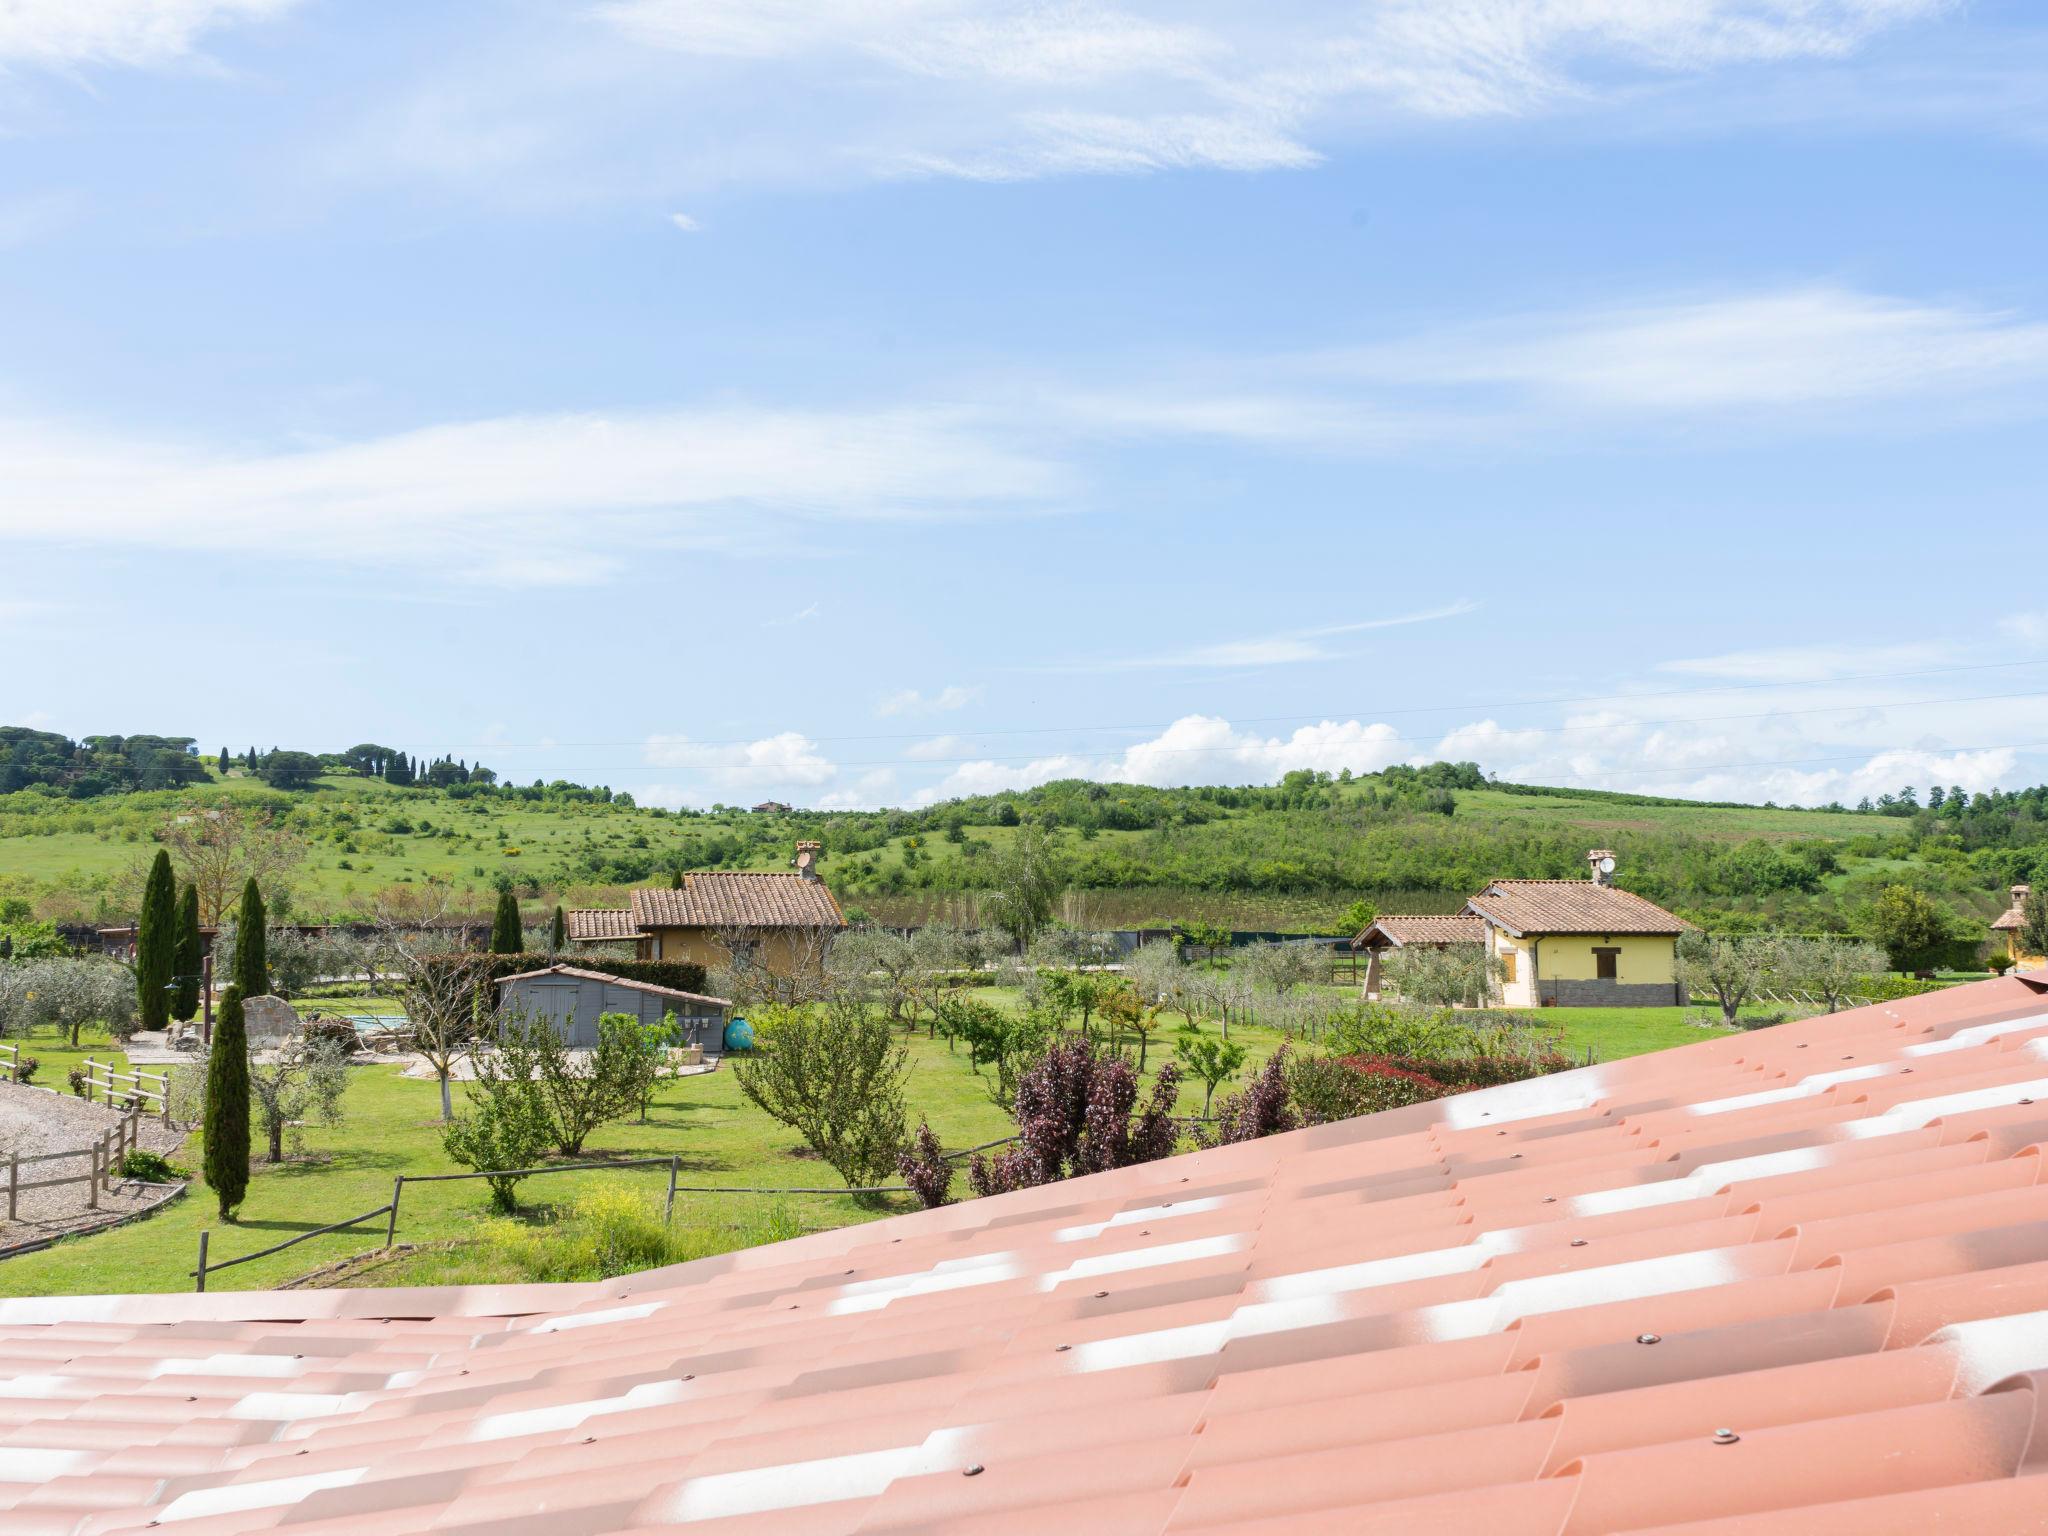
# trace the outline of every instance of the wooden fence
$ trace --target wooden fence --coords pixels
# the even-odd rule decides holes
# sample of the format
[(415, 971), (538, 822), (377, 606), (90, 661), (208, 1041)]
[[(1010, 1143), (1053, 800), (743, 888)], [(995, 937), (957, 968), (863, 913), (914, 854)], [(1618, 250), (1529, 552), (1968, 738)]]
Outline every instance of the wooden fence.
[[(141, 1070), (121, 1071), (88, 1055), (83, 1062), (85, 1097), (91, 1102), (96, 1089), (104, 1092), (108, 1104), (126, 1103), (138, 1109), (152, 1100), (166, 1127), (172, 1124), (168, 1093), (168, 1074)], [(117, 1085), (124, 1082), (131, 1085), (123, 1089)]]
[[(12, 1155), (7, 1158), (6, 1209), (9, 1222), (18, 1220), (19, 1195), (28, 1191), (83, 1183), (87, 1184), (87, 1207), (92, 1210), (99, 1210), (101, 1192), (120, 1178), (119, 1169), (125, 1154), (139, 1144), (140, 1107), (131, 1109), (107, 1132), (88, 1148), (23, 1157)], [(65, 1159), (87, 1158), (89, 1164), (85, 1173), (52, 1178), (23, 1180), (22, 1169)]]
[(18, 1084), (21, 1080), (21, 1049), (18, 1045), (10, 1043), (0, 1043), (0, 1066), (4, 1066), (9, 1080)]

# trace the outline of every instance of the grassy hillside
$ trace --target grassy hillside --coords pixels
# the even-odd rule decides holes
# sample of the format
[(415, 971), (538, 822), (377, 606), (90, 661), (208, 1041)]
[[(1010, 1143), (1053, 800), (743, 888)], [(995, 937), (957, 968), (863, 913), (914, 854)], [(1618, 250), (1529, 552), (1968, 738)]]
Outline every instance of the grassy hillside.
[(397, 787), (379, 778), (329, 773), (294, 791), (207, 762), (204, 784), (72, 799), (43, 788), (0, 795), (0, 902), (53, 920), (112, 921), (132, 917), (146, 859), (168, 821), (214, 803), (240, 806), (291, 832), (305, 852), (280, 895), (298, 918), (349, 917), (425, 896), (459, 911), (487, 911), (496, 885), (508, 880), (534, 905), (616, 903), (631, 884), (663, 883), (678, 869), (780, 869), (800, 836), (825, 843), (825, 874), (847, 905), (885, 922), (939, 916), (970, 922), (993, 865), (1023, 823), (1053, 827), (1073, 887), (1062, 917), (1080, 926), (1125, 926), (1195, 919), (1243, 927), (1330, 931), (1360, 897), (1385, 910), (1450, 910), (1491, 877), (1582, 875), (1588, 846), (1615, 848), (1624, 885), (1696, 917), (1843, 928), (1884, 884), (1902, 880), (1936, 893), (1968, 924), (2001, 911), (2005, 884), (2048, 871), (2048, 840), (2025, 797), (2005, 797), (2010, 815), (1968, 819), (1729, 805), (1487, 783), (1468, 767), (1407, 770), (1343, 781), (1296, 773), (1277, 786), (1167, 790), (1074, 781), (911, 811), (763, 814), (734, 810), (668, 812), (577, 785)]

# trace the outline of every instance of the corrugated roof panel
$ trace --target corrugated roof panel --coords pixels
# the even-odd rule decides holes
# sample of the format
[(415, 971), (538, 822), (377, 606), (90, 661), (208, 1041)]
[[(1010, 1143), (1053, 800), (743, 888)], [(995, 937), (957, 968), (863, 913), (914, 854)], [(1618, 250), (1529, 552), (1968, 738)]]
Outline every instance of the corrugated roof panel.
[(595, 1285), (0, 1301), (0, 1529), (66, 1533), (308, 1531), (857, 1533), (1471, 1531), (1497, 1536), (1638, 1532), (2042, 1531), (2048, 1524), (2039, 1388), (2048, 1369), (2048, 1053), (2042, 977), (2011, 978), (995, 1199), (949, 1207)]

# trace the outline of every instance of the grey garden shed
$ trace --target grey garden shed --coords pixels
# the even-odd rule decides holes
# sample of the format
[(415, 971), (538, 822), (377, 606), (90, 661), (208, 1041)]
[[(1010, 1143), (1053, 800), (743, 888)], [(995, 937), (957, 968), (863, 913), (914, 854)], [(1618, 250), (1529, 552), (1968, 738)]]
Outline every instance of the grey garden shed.
[(572, 1047), (594, 1048), (598, 1040), (598, 1019), (604, 1013), (631, 1013), (649, 1025), (658, 1025), (667, 1014), (674, 1013), (681, 1031), (678, 1045), (698, 1045), (710, 1056), (722, 1051), (724, 1025), (732, 1004), (726, 1000), (567, 965), (558, 965), (498, 979), (500, 1006), (521, 1008), (530, 1016), (550, 1019)]

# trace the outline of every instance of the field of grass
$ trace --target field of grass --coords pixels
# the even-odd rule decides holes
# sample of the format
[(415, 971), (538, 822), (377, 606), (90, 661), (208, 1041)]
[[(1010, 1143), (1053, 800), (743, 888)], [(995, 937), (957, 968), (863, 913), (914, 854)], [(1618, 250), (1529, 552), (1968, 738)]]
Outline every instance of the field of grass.
[[(353, 1067), (342, 1125), (306, 1127), (304, 1156), (275, 1167), (258, 1161), (238, 1222), (222, 1223), (197, 1173), (201, 1159), (195, 1134), (175, 1160), (196, 1176), (185, 1198), (148, 1219), (111, 1232), (73, 1240), (0, 1264), (0, 1295), (188, 1290), (199, 1230), (211, 1228), (214, 1263), (373, 1208), (389, 1199), (395, 1175), (458, 1171), (441, 1149), (436, 1084), (403, 1077), (395, 1065)], [(821, 1188), (839, 1183), (827, 1166), (797, 1152), (799, 1139), (746, 1102), (729, 1070), (663, 1084), (644, 1123), (607, 1125), (590, 1139), (587, 1155), (614, 1158), (681, 1155), (686, 1183)], [(399, 1240), (420, 1250), (350, 1270), (350, 1284), (408, 1284), (517, 1278), (494, 1270), (491, 1250), (473, 1241), (489, 1208), (480, 1182), (409, 1185), (402, 1200)], [(912, 1207), (907, 1195), (863, 1205), (847, 1195), (687, 1195), (678, 1200), (679, 1241), (690, 1253), (714, 1253), (771, 1237), (844, 1225)], [(913, 1121), (922, 1114), (948, 1147), (966, 1147), (1010, 1134), (1015, 1128), (989, 1098), (963, 1053), (917, 1033), (906, 1037), (912, 1066), (907, 1095)], [(1610, 1060), (1709, 1037), (1676, 1008), (1559, 1009), (1542, 1012), (1574, 1059)], [(327, 1235), (210, 1278), (212, 1289), (263, 1289), (364, 1252), (381, 1242), (381, 1220), (368, 1228)], [(659, 1197), (666, 1175), (657, 1169), (576, 1171), (529, 1180), (521, 1190), (523, 1221), (546, 1224), (599, 1181), (621, 1180)], [(30, 1041), (49, 1084), (62, 1087), (64, 1071), (85, 1054), (123, 1060), (104, 1040), (88, 1037), (76, 1051), (45, 1036)], [(1274, 1030), (1238, 1024), (1230, 1036), (1247, 1049), (1247, 1075), (1286, 1042)], [(992, 986), (979, 994), (1003, 1007), (1016, 1007), (1019, 993)], [(1185, 1082), (1181, 1111), (1201, 1111), (1200, 1084)], [(1153, 1039), (1154, 1066), (1172, 1052), (1170, 1039)]]

